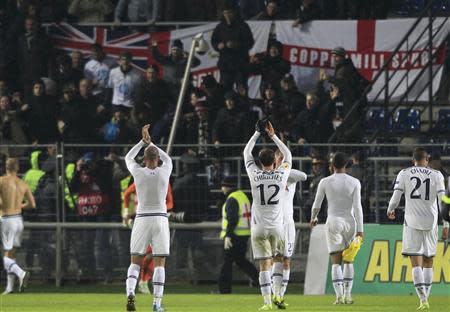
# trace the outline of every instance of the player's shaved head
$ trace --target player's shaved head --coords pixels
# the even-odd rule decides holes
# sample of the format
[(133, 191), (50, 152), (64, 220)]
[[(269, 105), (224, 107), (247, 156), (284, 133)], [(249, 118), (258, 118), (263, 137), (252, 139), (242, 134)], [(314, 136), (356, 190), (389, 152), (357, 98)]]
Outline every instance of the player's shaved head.
[(144, 154), (144, 158), (145, 156), (146, 160), (153, 161), (158, 159), (159, 157), (159, 153), (158, 149), (154, 146), (149, 146), (145, 149)]
[(6, 161), (6, 170), (9, 172), (18, 172), (19, 168), (19, 164), (17, 159), (15, 158), (8, 158)]
[(416, 147), (413, 152), (413, 159), (418, 162), (425, 160), (427, 160), (428, 154), (426, 150), (424, 148), (420, 147)]
[(263, 166), (267, 167), (273, 165), (273, 164), (275, 160), (275, 153), (272, 149), (268, 148), (264, 148), (260, 150), (259, 155), (259, 160)]
[(348, 161), (347, 157), (344, 153), (338, 152), (333, 156), (332, 163), (333, 167), (337, 169), (341, 169), (346, 167)]

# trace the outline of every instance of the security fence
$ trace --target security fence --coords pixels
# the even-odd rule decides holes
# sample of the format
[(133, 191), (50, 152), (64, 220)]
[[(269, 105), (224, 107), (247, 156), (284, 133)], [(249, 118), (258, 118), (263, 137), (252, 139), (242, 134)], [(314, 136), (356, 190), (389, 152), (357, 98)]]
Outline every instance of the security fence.
[[(19, 262), (32, 271), (36, 279), (50, 279), (58, 285), (65, 281), (108, 281), (121, 280), (129, 262), (129, 243), (130, 229), (122, 225), (123, 181), (127, 187), (133, 181), (127, 180), (129, 174), (124, 165), (124, 156), (130, 146), (126, 145), (65, 145), (1, 146), (2, 154), (18, 157), (21, 167), (20, 176), (30, 178), (30, 169), (43, 171), (33, 188), (38, 208), (34, 211), (24, 211), (25, 227), (23, 246), (18, 253)], [(172, 158), (174, 165), (171, 181), (175, 214), (182, 213), (175, 221), (182, 223), (171, 223), (171, 254), (168, 273), (171, 280), (190, 281), (194, 283), (216, 280), (222, 260), (223, 242), (219, 239), (221, 208), (224, 198), (220, 188), (220, 181), (225, 176), (235, 176), (238, 187), (249, 194), (249, 185), (242, 158), (243, 143), (226, 145), (174, 145)], [(383, 144), (335, 145), (307, 145), (289, 144), (293, 155), (293, 167), (308, 173), (308, 181), (299, 185), (294, 204), (297, 235), (293, 272), (295, 281), (303, 281), (305, 260), (308, 250), (309, 235), (308, 222), (315, 189), (319, 180), (329, 174), (328, 161), (333, 152), (341, 151), (354, 158), (355, 162), (348, 171), (361, 180), (365, 222), (382, 223), (386, 221), (385, 213), (395, 177), (400, 170), (411, 165), (412, 145)], [(106, 187), (110, 199), (104, 212), (97, 215), (79, 209), (81, 198), (72, 183), (78, 166), (83, 167), (96, 180), (100, 175), (99, 186)], [(425, 145), (433, 154), (448, 155), (448, 145)], [(37, 156), (38, 168), (31, 167), (31, 159), (34, 151), (41, 152)], [(450, 164), (450, 157), (443, 155), (441, 164), (443, 169)], [(325, 220), (327, 206), (323, 206), (320, 222)], [(236, 272), (235, 279), (245, 281), (246, 277)], [(262, 143), (255, 147), (255, 155), (261, 147), (271, 145)], [(1, 157), (1, 167), (3, 171), (5, 157)], [(250, 249), (247, 257), (252, 258)]]

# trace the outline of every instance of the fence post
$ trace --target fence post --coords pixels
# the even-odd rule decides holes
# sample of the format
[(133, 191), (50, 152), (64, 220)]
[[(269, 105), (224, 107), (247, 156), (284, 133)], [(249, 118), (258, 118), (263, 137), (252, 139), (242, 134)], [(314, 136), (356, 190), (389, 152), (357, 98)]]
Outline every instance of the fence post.
[(375, 219), (376, 223), (379, 223), (380, 221), (379, 210), (379, 188), (378, 169), (378, 161), (376, 158), (374, 161), (374, 180), (375, 186), (374, 184), (375, 196)]
[(56, 266), (55, 271), (55, 284), (58, 289), (61, 285), (61, 275), (62, 269), (61, 271), (62, 265), (62, 233), (60, 224), (59, 221), (56, 227), (55, 240), (55, 253), (56, 257), (55, 266)]

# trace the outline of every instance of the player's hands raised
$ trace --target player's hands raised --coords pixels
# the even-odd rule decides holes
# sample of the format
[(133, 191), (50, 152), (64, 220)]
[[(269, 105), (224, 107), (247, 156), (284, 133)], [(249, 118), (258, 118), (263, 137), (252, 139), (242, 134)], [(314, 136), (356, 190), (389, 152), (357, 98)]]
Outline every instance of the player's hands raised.
[(395, 220), (395, 211), (389, 212), (388, 210), (387, 215), (389, 220)]
[(266, 131), (270, 138), (271, 136), (271, 138), (275, 135), (275, 131), (270, 121), (267, 121), (266, 127)]
[(146, 144), (150, 144), (151, 142), (151, 137), (149, 133), (150, 124), (148, 124), (143, 127), (141, 133), (142, 131), (142, 141)]

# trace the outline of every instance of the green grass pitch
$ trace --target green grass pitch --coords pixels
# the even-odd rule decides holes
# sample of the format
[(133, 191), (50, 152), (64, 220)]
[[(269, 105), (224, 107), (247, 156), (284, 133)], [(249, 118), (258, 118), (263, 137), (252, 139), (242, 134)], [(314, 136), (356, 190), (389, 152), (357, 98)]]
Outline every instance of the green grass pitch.
[[(101, 286), (87, 286), (82, 288), (78, 287), (66, 288), (59, 290), (48, 288), (40, 288), (30, 289), (28, 293), (4, 296), (0, 297), (0, 312), (52, 312), (99, 311), (118, 312), (125, 311), (126, 298), (118, 286), (109, 287)], [(180, 289), (168, 286), (164, 299), (164, 304), (168, 312), (221, 312), (229, 311), (234, 312), (257, 311), (263, 301), (256, 289), (244, 289), (239, 287), (236, 291), (241, 294), (223, 295), (210, 294), (213, 287), (208, 288), (195, 286)], [(298, 287), (291, 290), (290, 294), (286, 295), (287, 301), (290, 305), (287, 311), (368, 311), (381, 311), (385, 312), (396, 311), (415, 311), (418, 301), (416, 296), (364, 296), (354, 295), (355, 305), (332, 306), (333, 296), (304, 296), (293, 293)], [(450, 296), (435, 296), (430, 298), (431, 311), (450, 311)], [(137, 311), (151, 311), (152, 297), (144, 295), (137, 295)]]

